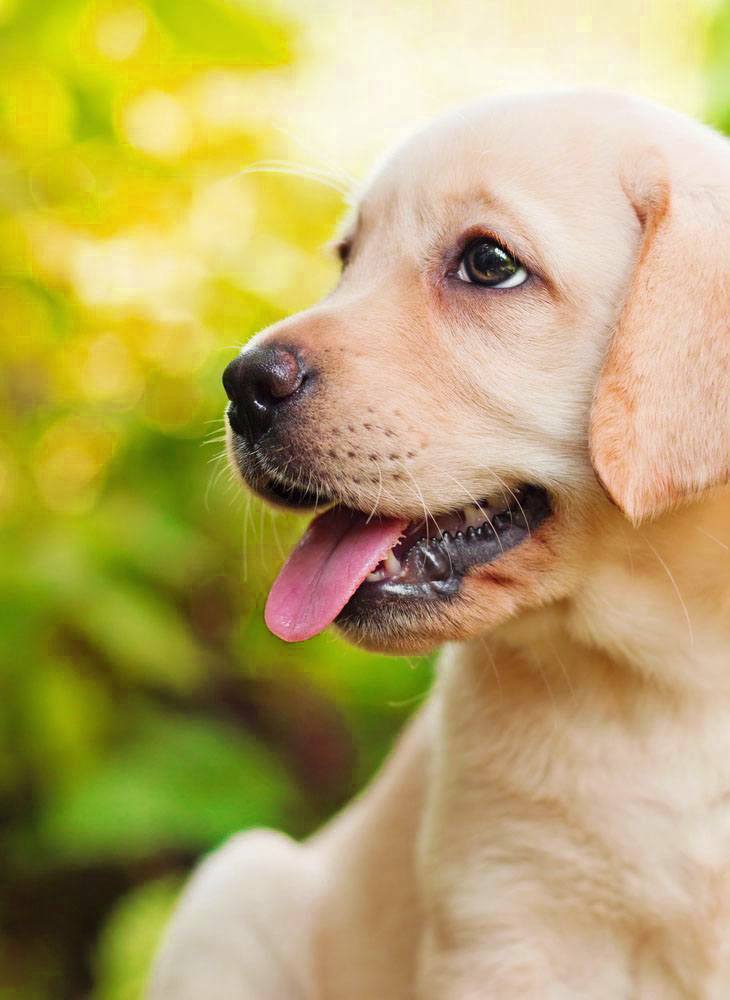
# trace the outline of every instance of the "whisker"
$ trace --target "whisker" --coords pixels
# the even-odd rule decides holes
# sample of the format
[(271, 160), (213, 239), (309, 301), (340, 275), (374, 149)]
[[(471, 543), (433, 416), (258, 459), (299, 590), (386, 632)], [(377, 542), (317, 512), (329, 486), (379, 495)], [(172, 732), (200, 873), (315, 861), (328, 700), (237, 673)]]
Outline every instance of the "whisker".
[[(413, 483), (416, 492), (424, 511), (424, 518), (426, 526), (426, 542), (429, 543), (429, 519), (434, 521), (436, 523), (435, 519), (426, 505), (423, 494), (414, 477), (405, 464), (403, 463), (402, 467)], [(441, 531), (441, 537), (443, 537), (443, 533)]]
[(681, 605), (688, 628), (689, 637), (691, 646), (694, 646), (694, 637), (692, 624), (687, 605), (682, 595), (676, 580), (670, 569), (659, 553), (649, 541), (644, 538), (643, 540), (655, 556), (665, 571), (669, 579)]
[(296, 134), (285, 127), (280, 125), (277, 130), (298, 146), (301, 151), (308, 157), (318, 156), (331, 176), (335, 178), (339, 177), (343, 182), (347, 182), (349, 186), (354, 188), (358, 183), (357, 179), (343, 167), (328, 160), (323, 160), (320, 151), (304, 143), (301, 136)]
[(381, 498), (383, 489), (383, 485), (382, 470), (378, 462), (377, 466), (379, 478), (379, 485), (378, 494), (372, 508), (371, 512), (366, 521), (366, 524), (369, 524), (374, 515)]
[(278, 551), (281, 560), (284, 561), (286, 557), (281, 542), (278, 529), (277, 517), (276, 513), (273, 509), (268, 508), (270, 519), (272, 534), (274, 538)]
[(242, 579), (244, 585), (248, 585), (248, 573), (249, 529), (251, 525), (251, 516), (252, 494), (246, 493), (246, 501), (242, 537)]
[(494, 527), (489, 516), (484, 510), (479, 502), (468, 489), (465, 485), (447, 472), (445, 473), (459, 488), (463, 490), (468, 497), (473, 501), (488, 524), (498, 542), (501, 551), (504, 555), (504, 549), (499, 534)]
[(479, 641), (485, 652), (492, 668), (500, 695), (501, 699), (503, 696), (503, 689), (501, 679), (493, 652), (486, 639), (482, 637)]
[[(434, 523), (439, 533), (440, 540), (443, 540), (443, 530), (434, 516), (426, 504), (422, 493), (415, 479), (404, 464), (403, 467), (411, 479), (419, 495), (424, 510), (426, 529), (425, 535), (427, 546), (429, 542), (429, 519)], [(453, 572), (453, 561), (448, 546), (445, 546), (445, 552), (448, 558), (450, 572)]]
[(534, 661), (548, 693), (554, 708), (556, 708), (557, 704), (554, 693), (548, 679), (548, 677), (540, 661), (539, 657), (535, 657)]
[(317, 182), (333, 190), (342, 196), (347, 196), (350, 189), (341, 182), (337, 181), (320, 169), (306, 165), (287, 161), (269, 160), (263, 160), (250, 164), (231, 176), (238, 177), (256, 174), (274, 174), (296, 177)]
[(421, 703), (429, 694), (430, 687), (425, 687), (427, 688), (423, 691), (404, 699), (394, 700), (389, 700), (387, 704), (389, 708), (399, 708), (408, 707), (415, 704)]
[(730, 546), (729, 546), (712, 534), (701, 527), (696, 527), (695, 531), (696, 530), (701, 533), (727, 551), (730, 551)]
[(260, 504), (259, 527), (259, 550), (260, 566), (266, 566), (268, 562), (265, 556), (265, 531), (264, 526), (266, 507), (263, 503)]
[(506, 488), (515, 501), (523, 517), (527, 529), (528, 537), (531, 537), (530, 525), (523, 508), (516, 494), (512, 490), (497, 473), (491, 470), (492, 474), (498, 481), (503, 488)]
[(302, 175), (315, 173), (334, 182), (339, 185), (349, 187), (357, 183), (354, 178), (350, 178), (326, 165), (305, 162), (282, 158), (268, 158), (253, 162), (249, 167), (266, 169), (270, 167), (290, 170)]
[(218, 467), (208, 479), (204, 496), (204, 508), (208, 513), (210, 510), (210, 495), (216, 487), (221, 477), (229, 467), (227, 459), (227, 453), (224, 449), (222, 452), (212, 457), (209, 462), (214, 463), (218, 463)]
[(216, 421), (216, 426), (210, 429), (203, 437), (202, 441), (209, 440), (213, 435), (218, 435), (225, 434), (225, 425), (220, 421)]
[(551, 650), (561, 669), (561, 671), (566, 681), (568, 687), (573, 698), (575, 697), (575, 693), (569, 673), (555, 647), (551, 646)]

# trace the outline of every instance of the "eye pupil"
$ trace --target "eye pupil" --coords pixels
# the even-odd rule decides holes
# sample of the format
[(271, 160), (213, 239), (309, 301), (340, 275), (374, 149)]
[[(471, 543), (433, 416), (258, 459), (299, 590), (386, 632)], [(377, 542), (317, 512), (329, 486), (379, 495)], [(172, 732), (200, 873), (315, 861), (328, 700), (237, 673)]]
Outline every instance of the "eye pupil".
[(467, 248), (463, 258), (465, 268), (470, 280), (476, 284), (491, 286), (497, 285), (509, 279), (515, 275), (521, 266), (507, 251), (496, 242), (486, 239), (480, 239)]

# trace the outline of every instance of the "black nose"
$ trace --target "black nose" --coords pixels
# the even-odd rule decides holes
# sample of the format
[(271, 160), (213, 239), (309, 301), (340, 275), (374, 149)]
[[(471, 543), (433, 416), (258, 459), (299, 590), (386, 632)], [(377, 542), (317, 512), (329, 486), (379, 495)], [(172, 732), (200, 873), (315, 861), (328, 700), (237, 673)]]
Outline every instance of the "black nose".
[(246, 351), (228, 365), (223, 374), (223, 385), (231, 403), (228, 412), (229, 420), (234, 431), (255, 440), (271, 427), (276, 415), (301, 389), (307, 377), (307, 371), (297, 354), (292, 349), (277, 345), (257, 347)]

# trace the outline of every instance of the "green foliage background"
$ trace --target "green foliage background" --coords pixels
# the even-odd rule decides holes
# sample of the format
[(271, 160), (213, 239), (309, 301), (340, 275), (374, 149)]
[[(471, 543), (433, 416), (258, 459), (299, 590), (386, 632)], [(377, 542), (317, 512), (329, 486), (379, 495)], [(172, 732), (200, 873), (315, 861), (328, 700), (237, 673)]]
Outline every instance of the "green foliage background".
[(290, 154), (284, 138), (257, 110), (257, 95), (274, 72), (286, 87), (296, 85), (296, 30), (279, 16), (216, 0), (127, 2), (84, 0), (27, 0), (0, 12), (0, 355), (2, 362), (0, 629), (4, 653), (0, 689), (0, 997), (130, 999), (137, 996), (162, 922), (192, 861), (241, 827), (269, 824), (303, 836), (348, 798), (375, 766), (404, 716), (429, 683), (428, 667), (364, 655), (329, 637), (292, 649), (267, 634), (260, 613), (268, 584), (302, 524), (245, 502), (222, 461), (222, 369), (240, 344), (260, 327), (309, 302), (334, 279), (334, 265), (320, 253), (343, 207), (340, 195), (324, 186), (278, 174), (239, 176), (249, 162)]
[[(230, 482), (221, 454), (222, 370), (239, 345), (261, 326), (310, 303), (333, 283), (336, 268), (320, 252), (344, 207), (337, 190), (284, 174), (240, 173), (247, 163), (292, 155), (261, 96), (273, 90), (280, 100), (298, 84), (299, 31), (288, 15), (222, 0), (0, 0), (0, 532), (0, 819), (0, 997), (26, 1000), (137, 999), (160, 928), (192, 861), (240, 828), (268, 824), (304, 836), (348, 799), (377, 766), (398, 727), (428, 689), (431, 665), (363, 654), (328, 636), (291, 648), (270, 637), (262, 623), (263, 598), (284, 552), (301, 530), (301, 522), (265, 511)], [(711, 33), (708, 68), (715, 120), (726, 125), (730, 15), (721, 8)]]

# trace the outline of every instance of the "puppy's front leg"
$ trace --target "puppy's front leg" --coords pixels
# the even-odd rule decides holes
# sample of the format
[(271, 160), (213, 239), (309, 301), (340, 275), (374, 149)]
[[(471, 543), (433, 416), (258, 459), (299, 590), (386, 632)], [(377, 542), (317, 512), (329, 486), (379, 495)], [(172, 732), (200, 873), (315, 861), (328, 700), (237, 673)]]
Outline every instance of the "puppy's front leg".
[(314, 994), (311, 931), (319, 888), (316, 857), (309, 849), (280, 834), (265, 829), (237, 835), (202, 863), (186, 888), (168, 928), (154, 968), (146, 1000), (311, 1000)]

